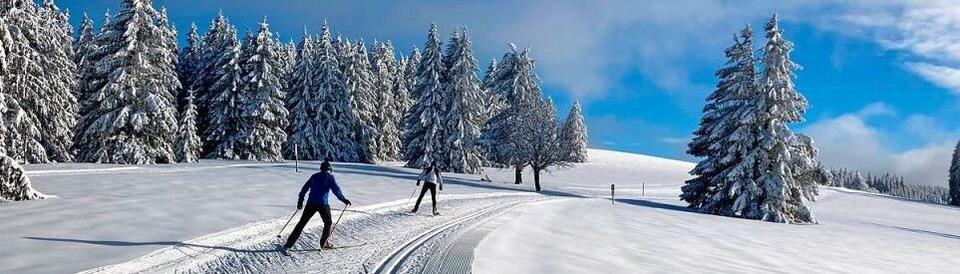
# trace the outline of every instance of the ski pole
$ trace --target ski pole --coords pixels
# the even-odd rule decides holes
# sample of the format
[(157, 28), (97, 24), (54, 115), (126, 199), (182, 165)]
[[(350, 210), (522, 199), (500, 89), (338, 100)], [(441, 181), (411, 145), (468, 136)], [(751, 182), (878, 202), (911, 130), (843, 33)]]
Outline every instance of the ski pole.
[(419, 185), (417, 185), (413, 190), (413, 191), (408, 199), (408, 203), (413, 200), (411, 199), (415, 196), (416, 192), (416, 191), (419, 187)]
[(331, 228), (331, 232), (327, 239), (326, 238), (326, 242), (322, 243), (321, 248), (322, 248), (328, 244), (326, 243), (330, 241), (328, 240), (333, 237), (335, 233), (338, 224), (344, 214), (349, 206), (350, 205), (345, 205), (343, 210), (341, 210), (341, 213)]
[(299, 207), (288, 220), (281, 229), (276, 236), (278, 239), (283, 237), (280, 236), (282, 232), (285, 228), (296, 215), (300, 210)]

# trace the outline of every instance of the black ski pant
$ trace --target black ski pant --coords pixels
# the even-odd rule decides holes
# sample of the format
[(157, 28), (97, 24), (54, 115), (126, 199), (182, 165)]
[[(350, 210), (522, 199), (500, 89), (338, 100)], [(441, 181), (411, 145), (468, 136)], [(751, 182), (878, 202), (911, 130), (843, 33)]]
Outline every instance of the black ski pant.
[(437, 184), (429, 182), (424, 182), (421, 193), (420, 194), (413, 210), (414, 212), (418, 211), (419, 207), (424, 196), (429, 189), (431, 195), (433, 212), (436, 212), (436, 200)]
[(315, 205), (309, 204), (303, 209), (303, 213), (299, 221), (290, 235), (285, 246), (287, 248), (291, 248), (300, 236), (305, 226), (316, 212), (317, 214), (318, 212), (323, 222), (323, 232), (321, 238), (321, 247), (325, 244), (330, 234), (332, 219), (330, 205)]

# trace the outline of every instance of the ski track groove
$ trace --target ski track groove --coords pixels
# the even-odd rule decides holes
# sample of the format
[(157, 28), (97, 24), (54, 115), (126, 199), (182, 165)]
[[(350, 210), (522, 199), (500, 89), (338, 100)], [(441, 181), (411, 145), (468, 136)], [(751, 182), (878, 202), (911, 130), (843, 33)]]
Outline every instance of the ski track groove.
[(459, 231), (466, 226), (469, 226), (497, 212), (501, 212), (507, 209), (511, 209), (519, 204), (524, 202), (513, 202), (509, 204), (502, 204), (495, 207), (485, 209), (460, 218), (429, 230), (409, 241), (399, 248), (394, 250), (391, 254), (378, 264), (374, 273), (408, 273), (421, 271), (427, 266), (426, 261), (434, 257), (430, 255), (443, 254), (447, 252), (430, 252), (433, 251), (445, 251), (446, 248), (436, 247), (443, 244), (445, 239), (452, 238), (451, 235)]
[[(277, 248), (293, 228), (294, 221), (284, 231), (282, 240), (275, 237), (277, 230), (288, 217), (284, 217), (248, 224), (188, 241), (182, 244), (158, 250), (129, 262), (92, 269), (83, 273), (385, 273), (371, 270), (388, 270), (392, 273), (420, 273), (433, 260), (444, 259), (452, 242), (462, 234), (483, 222), (519, 205), (553, 199), (548, 196), (530, 193), (492, 193), (461, 195), (438, 195), (438, 205), (442, 215), (438, 216), (415, 215), (406, 213), (412, 206), (407, 199), (348, 209), (333, 235), (330, 242), (336, 246), (351, 245), (367, 242), (365, 246), (316, 251), (322, 229), (322, 223), (316, 215), (307, 226), (297, 244), (289, 252), (290, 256), (281, 255)], [(429, 202), (425, 199), (421, 209), (425, 211), (429, 210)]]

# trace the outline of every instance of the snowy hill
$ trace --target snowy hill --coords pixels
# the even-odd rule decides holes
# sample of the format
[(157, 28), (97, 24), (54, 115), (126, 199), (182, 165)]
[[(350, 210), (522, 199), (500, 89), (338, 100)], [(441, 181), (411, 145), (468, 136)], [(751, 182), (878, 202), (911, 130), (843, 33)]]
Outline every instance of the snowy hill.
[[(525, 173), (525, 185), (513, 185), (511, 170), (486, 169), (494, 183), (479, 182), (477, 175), (450, 175), (440, 199), (441, 217), (408, 214), (416, 171), (388, 165), (336, 164), (334, 173), (354, 205), (346, 211), (332, 241), (339, 246), (364, 245), (316, 252), (320, 220), (310, 224), (289, 258), (276, 252), (277, 231), (293, 210), (298, 189), (317, 163), (301, 163), (301, 173), (295, 173), (293, 163), (260, 163), (207, 160), (198, 165), (130, 166), (123, 167), (87, 164), (26, 166), (36, 189), (62, 198), (0, 205), (0, 273), (58, 273), (90, 270), (95, 273), (161, 272), (308, 272), (341, 273), (374, 272), (408, 273), (431, 268), (442, 272), (519, 273), (754, 272), (935, 272), (954, 268), (960, 261), (951, 252), (960, 249), (960, 209), (907, 201), (875, 195), (823, 188), (819, 201), (812, 204), (821, 225), (788, 225), (699, 214), (685, 210), (676, 197), (692, 163), (621, 152), (589, 150), (589, 162), (545, 175), (543, 194), (532, 193), (532, 177)], [(617, 203), (611, 206), (609, 184), (617, 184)]]

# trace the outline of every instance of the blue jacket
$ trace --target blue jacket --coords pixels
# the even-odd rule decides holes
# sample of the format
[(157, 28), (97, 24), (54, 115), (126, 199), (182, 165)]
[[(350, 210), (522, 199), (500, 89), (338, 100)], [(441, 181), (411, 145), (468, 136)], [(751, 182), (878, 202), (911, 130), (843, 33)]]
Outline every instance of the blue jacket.
[(327, 171), (322, 171), (312, 175), (302, 188), (299, 194), (298, 204), (303, 204), (304, 197), (309, 189), (310, 195), (307, 201), (307, 205), (329, 205), (328, 194), (331, 190), (341, 201), (346, 200), (336, 182), (334, 176)]

